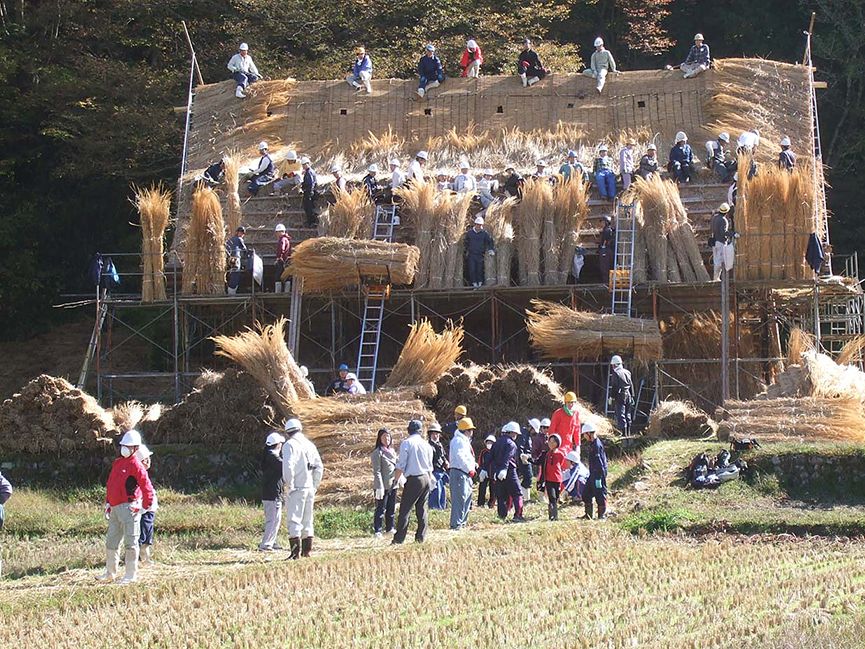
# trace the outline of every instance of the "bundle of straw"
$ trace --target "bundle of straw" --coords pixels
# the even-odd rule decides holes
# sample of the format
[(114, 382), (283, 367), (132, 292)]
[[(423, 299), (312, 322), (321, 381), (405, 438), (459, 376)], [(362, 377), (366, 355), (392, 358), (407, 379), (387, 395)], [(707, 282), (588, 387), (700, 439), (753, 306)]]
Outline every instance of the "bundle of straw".
[(493, 239), (496, 252), (495, 256), (485, 256), (485, 285), (491, 285), (510, 286), (510, 273), (513, 251), (514, 229), (512, 223), (513, 212), (517, 202), (516, 198), (510, 197), (502, 201), (497, 201), (491, 204), (485, 211), (485, 227)]
[(835, 360), (838, 365), (857, 365), (861, 366), (863, 362), (863, 350), (865, 350), (865, 336), (859, 335), (847, 342), (840, 351)]
[(791, 330), (788, 341), (787, 360), (787, 365), (800, 365), (803, 354), (808, 351), (812, 351), (816, 350), (816, 341), (813, 335), (797, 327)]
[(142, 234), (142, 262), (143, 266), (142, 285), (142, 302), (150, 302), (166, 299), (166, 292), (164, 272), (164, 234), (170, 219), (171, 192), (161, 186), (155, 185), (145, 189), (136, 189), (134, 203), (139, 211)]
[(340, 190), (335, 188), (336, 202), (319, 218), (319, 236), (325, 236), (352, 239), (369, 237), (372, 232), (375, 208), (364, 186), (359, 186), (354, 189)]
[(646, 238), (642, 227), (639, 226), (639, 220), (638, 217), (635, 221), (634, 256), (632, 271), (632, 281), (634, 285), (645, 283), (648, 278), (647, 272), (648, 264), (648, 255), (646, 245)]
[(411, 284), (416, 274), (419, 257), (418, 247), (405, 244), (368, 240), (353, 240), (328, 237), (303, 240), (293, 251), (290, 264), (282, 278), (292, 275), (303, 278), (303, 291), (310, 292), (332, 290), (359, 285), (363, 277), (399, 285)]
[(527, 326), (531, 344), (546, 357), (588, 360), (598, 360), (605, 356), (616, 354), (630, 356), (639, 362), (653, 361), (662, 358), (662, 341), (657, 321), (613, 315), (578, 311), (560, 304), (534, 299), (530, 302), (534, 310), (527, 309)]
[(462, 351), (463, 328), (449, 321), (441, 334), (435, 332), (429, 320), (425, 318), (410, 326), (410, 332), (397, 362), (392, 370), (384, 387), (413, 386), (437, 381), (447, 370), (457, 362)]
[(182, 288), (183, 294), (193, 294), (210, 295), (223, 293), (226, 269), (225, 228), (219, 196), (210, 188), (200, 188), (193, 194), (191, 216), (187, 225), (187, 230)]
[(545, 221), (553, 212), (553, 192), (552, 187), (546, 179), (529, 180), (525, 183), (522, 199), (516, 209), (516, 233), (521, 285), (535, 286), (540, 285), (540, 264), (541, 236)]
[(415, 243), (419, 252), (419, 264), (415, 284), (415, 288), (423, 288), (429, 285), (429, 273), (433, 233), (437, 215), (436, 206), (437, 189), (434, 183), (411, 183), (397, 189), (395, 193), (402, 201), (401, 211), (405, 216), (404, 222), (415, 227)]
[(293, 415), (293, 404), (300, 399), (311, 399), (316, 396), (309, 386), (287, 347), (285, 337), (286, 318), (280, 317), (274, 324), (263, 326), (257, 323), (254, 329), (249, 329), (234, 336), (216, 336), (211, 338), (216, 346), (215, 354), (231, 359), (242, 367), (258, 381), (283, 416), (287, 418)]
[(240, 170), (242, 163), (241, 154), (237, 151), (231, 150), (224, 159), (224, 168), (227, 199), (226, 212), (228, 231), (234, 233), (242, 222), (242, 213), (241, 202), (239, 194)]
[(437, 288), (463, 287), (463, 248), (462, 239), (468, 227), (468, 212), (473, 196), (467, 193), (459, 194), (439, 192), (436, 202), (436, 212), (437, 220), (429, 264), (430, 278), (430, 287)]
[[(572, 267), (575, 250), (579, 242), (579, 233), (585, 222), (589, 212), (589, 185), (581, 179), (573, 178), (560, 182), (554, 187), (553, 208), (555, 230), (559, 252), (558, 260), (550, 258), (549, 263), (545, 263), (545, 278), (550, 277), (552, 281), (544, 281), (548, 284), (564, 284)], [(546, 230), (544, 234), (546, 242)], [(547, 247), (545, 242), (545, 252)]]
[(696, 407), (693, 403), (675, 400), (661, 401), (651, 413), (645, 432), (646, 436), (653, 439), (691, 438), (696, 437), (700, 438), (716, 434), (717, 424), (704, 412)]
[(667, 181), (661, 179), (657, 173), (646, 179), (637, 176), (629, 189), (633, 197), (639, 204), (640, 208), (636, 211), (637, 227), (643, 231), (653, 279), (658, 282), (664, 283), (668, 281), (667, 275), (669, 266), (667, 236), (675, 223), (675, 216), (669, 212)]

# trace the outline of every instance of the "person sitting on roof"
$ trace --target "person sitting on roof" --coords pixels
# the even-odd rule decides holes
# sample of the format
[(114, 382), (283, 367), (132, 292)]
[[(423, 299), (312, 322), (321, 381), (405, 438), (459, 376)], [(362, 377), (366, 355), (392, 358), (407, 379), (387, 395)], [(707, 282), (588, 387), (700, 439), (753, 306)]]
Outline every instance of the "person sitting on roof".
[(275, 194), (280, 194), (292, 188), (300, 185), (302, 180), (302, 168), (299, 162), (297, 152), (292, 150), (287, 153), (285, 160), (282, 161), (283, 173), (280, 179), (275, 181), (272, 186)]
[(477, 182), (474, 176), (469, 173), (470, 167), (469, 163), (464, 160), (460, 162), (460, 174), (456, 175), (453, 182), (453, 190), (458, 193), (465, 193), (474, 194), (477, 190)]
[(423, 171), (423, 169), (426, 165), (428, 160), (428, 153), (422, 149), (416, 155), (414, 160), (410, 163), (408, 171), (408, 176), (407, 180), (412, 182), (421, 183), (425, 182)]
[(225, 163), (224, 158), (220, 158), (218, 161), (208, 166), (202, 175), (201, 178), (208, 187), (213, 187), (222, 183), (225, 176)]
[(577, 159), (577, 153), (573, 150), (569, 150), (567, 154), (567, 160), (563, 163), (559, 169), (559, 173), (566, 181), (572, 178), (586, 180), (587, 178), (587, 174), (583, 166)]
[(524, 41), (524, 46), (518, 59), (517, 68), (518, 74), (521, 79), (523, 87), (529, 86), (533, 85), (545, 77), (549, 71), (544, 67), (540, 58), (536, 51), (532, 47), (532, 41), (527, 37)]
[(346, 77), (346, 82), (358, 91), (365, 89), (368, 95), (372, 92), (371, 81), (373, 69), (372, 62), (363, 45), (356, 48), (356, 59), (353, 64), (349, 73)]
[(675, 136), (676, 143), (671, 149), (667, 168), (668, 172), (672, 175), (676, 183), (689, 183), (694, 172), (692, 151), (690, 146), (687, 142), (687, 135), (680, 131)]
[(400, 169), (400, 162), (398, 158), (393, 158), (389, 161), (389, 165), (391, 173), (391, 179), (390, 186), (391, 192), (393, 192), (403, 185), (406, 181), (406, 174)]
[[(760, 135), (757, 129), (741, 133), (737, 140), (737, 156), (747, 155), (750, 159), (749, 168), (747, 174), (747, 179), (749, 180), (756, 176), (758, 171), (757, 161), (755, 160), (756, 152), (760, 142)], [(737, 168), (738, 166), (738, 157), (737, 159)]]
[(549, 172), (547, 167), (547, 163), (543, 160), (536, 160), (536, 170), (532, 177), (536, 179), (542, 178), (553, 182), (554, 180)]
[(594, 42), (595, 51), (591, 54), (590, 66), (583, 71), (584, 75), (594, 78), (596, 81), (596, 90), (598, 94), (601, 94), (608, 73), (617, 73), (615, 61), (610, 51), (604, 48), (604, 42), (602, 38), (597, 37)]
[(348, 373), (346, 376), (345, 383), (348, 394), (359, 395), (368, 394), (365, 388), (357, 378), (356, 374), (352, 373)]
[(375, 204), (380, 199), (380, 190), (376, 176), (379, 170), (378, 165), (373, 163), (368, 166), (367, 173), (362, 179), (362, 183), (368, 194), (370, 201)]
[(690, 49), (685, 61), (679, 66), (684, 78), (686, 79), (694, 77), (704, 71), (708, 70), (711, 65), (709, 46), (704, 43), (704, 39), (702, 33), (697, 33), (694, 37), (694, 44)]
[(780, 169), (792, 172), (796, 164), (796, 154), (791, 149), (791, 140), (788, 136), (784, 136), (780, 142), (781, 150), (779, 153), (778, 165)]
[(482, 178), (478, 181), (477, 186), (478, 195), (481, 203), (484, 209), (488, 208), (495, 200), (493, 193), (499, 189), (499, 184), (498, 180), (494, 178), (494, 173), (492, 169), (485, 169), (482, 174)]
[(332, 396), (341, 393), (348, 393), (347, 379), (349, 372), (349, 366), (345, 363), (341, 363), (338, 368), (338, 375), (328, 386), (325, 391), (325, 396)]
[(328, 201), (331, 204), (335, 203), (338, 193), (346, 191), (347, 183), (346, 179), (342, 173), (342, 168), (338, 163), (331, 166), (330, 171), (334, 178), (334, 180), (330, 183), (331, 197)]
[(715, 142), (710, 141), (706, 143), (707, 157), (707, 165), (714, 171), (719, 183), (725, 183), (729, 182), (732, 175), (736, 170), (736, 161), (732, 159), (728, 160), (728, 149), (730, 138), (728, 132), (721, 132)]
[(598, 148), (598, 155), (594, 161), (593, 172), (599, 193), (602, 199), (611, 200), (615, 199), (616, 193), (616, 181), (613, 158), (608, 155), (608, 148), (606, 144), (601, 144)]
[(641, 157), (637, 174), (644, 179), (647, 179), (654, 174), (658, 172), (658, 167), (657, 148), (654, 143), (650, 143), (647, 147), (646, 153)]
[(437, 87), (445, 81), (445, 77), (441, 60), (436, 54), (435, 46), (427, 43), (424, 54), (420, 58), (417, 69), (419, 77), (419, 83), (417, 91), (418, 96), (423, 98), (427, 90)]
[(250, 195), (255, 196), (257, 195), (262, 186), (269, 184), (273, 179), (276, 171), (274, 164), (269, 154), (267, 142), (263, 141), (259, 143), (260, 160), (255, 170), (251, 170), (251, 176), (247, 188)]
[(633, 154), (636, 141), (634, 138), (629, 138), (624, 146), (619, 151), (619, 158), (620, 172), (622, 179), (623, 190), (626, 190), (631, 184), (634, 172), (634, 159)]
[(444, 170), (438, 169), (435, 175), (436, 181), (436, 187), (437, 191), (442, 192), (453, 192), (453, 187), (450, 178)]
[(518, 199), (522, 199), (525, 180), (522, 175), (517, 172), (513, 166), (509, 166), (505, 169), (505, 173), (508, 174), (504, 184), (504, 190), (507, 195)]
[(460, 62), (460, 66), (462, 70), (461, 77), (478, 78), (480, 69), (483, 62), (483, 56), (480, 48), (474, 39), (468, 40)]
[(227, 67), (232, 74), (232, 77), (237, 84), (235, 94), (236, 98), (246, 98), (245, 91), (249, 85), (261, 79), (261, 75), (258, 70), (252, 58), (249, 54), (249, 47), (247, 43), (241, 43), (236, 54), (234, 54), (228, 62)]

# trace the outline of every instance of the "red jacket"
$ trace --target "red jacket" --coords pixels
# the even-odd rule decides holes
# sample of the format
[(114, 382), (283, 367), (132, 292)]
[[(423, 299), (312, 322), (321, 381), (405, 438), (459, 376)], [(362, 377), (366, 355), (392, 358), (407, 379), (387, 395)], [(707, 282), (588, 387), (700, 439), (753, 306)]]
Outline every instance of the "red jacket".
[(543, 468), (543, 480), (546, 482), (555, 482), (559, 483), (563, 482), (563, 465), (566, 460), (565, 453), (560, 447), (547, 452)]
[(277, 243), (277, 251), (276, 260), (284, 263), (288, 262), (291, 252), (291, 240), (290, 236), (286, 234), (282, 234)]
[(580, 436), (581, 426), (578, 411), (575, 410), (570, 417), (565, 413), (563, 408), (559, 408), (553, 414), (551, 420), (551, 424), (548, 431), (548, 436), (555, 434), (559, 435), (561, 439), (561, 444), (559, 448), (566, 454), (571, 450), (580, 448)]
[(140, 461), (134, 455), (127, 458), (121, 457), (114, 461), (106, 486), (107, 491), (106, 500), (111, 507), (135, 501), (142, 501), (142, 509), (148, 509), (152, 504), (154, 496), (154, 491), (146, 470)]
[(461, 76), (466, 78), (469, 65), (476, 59), (483, 65), (483, 58), (480, 46), (478, 46), (474, 53), (474, 58), (471, 52), (467, 49), (464, 50), (460, 64), (462, 71)]

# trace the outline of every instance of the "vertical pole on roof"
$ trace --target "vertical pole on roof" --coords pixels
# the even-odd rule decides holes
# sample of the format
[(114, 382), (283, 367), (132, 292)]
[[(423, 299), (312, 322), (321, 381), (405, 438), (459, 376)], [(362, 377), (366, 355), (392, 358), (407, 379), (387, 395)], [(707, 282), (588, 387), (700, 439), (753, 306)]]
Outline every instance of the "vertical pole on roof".
[(721, 395), (722, 407), (729, 399), (729, 314), (729, 271), (724, 267), (721, 273)]
[(179, 403), (181, 394), (179, 358), (179, 345), (180, 329), (179, 308), (178, 293), (176, 283), (177, 268), (175, 264), (174, 271), (173, 310), (173, 357), (174, 381), (175, 403)]
[[(197, 74), (198, 81), (199, 85), (204, 85), (204, 81), (199, 66), (197, 62), (197, 58), (186, 23), (185, 21), (181, 21), (186, 39), (192, 55), (193, 59), (194, 70)], [(812, 25), (813, 23), (813, 17), (812, 19)]]

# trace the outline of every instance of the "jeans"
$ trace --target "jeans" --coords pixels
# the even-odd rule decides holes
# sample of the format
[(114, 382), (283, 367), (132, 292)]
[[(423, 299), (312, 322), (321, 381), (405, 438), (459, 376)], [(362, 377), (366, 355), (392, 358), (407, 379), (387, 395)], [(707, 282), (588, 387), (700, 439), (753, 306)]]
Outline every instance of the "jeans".
[(394, 515), (396, 500), (396, 488), (384, 492), (384, 496), (381, 500), (376, 500), (376, 504), (373, 522), (373, 529), (374, 533), (378, 533), (382, 532), (382, 526), (384, 522), (384, 530), (388, 532), (394, 530)]
[(622, 434), (626, 435), (630, 434), (632, 419), (632, 411), (633, 401), (629, 398), (626, 400), (616, 400), (615, 405), (615, 413), (617, 426)]
[(484, 256), (482, 255), (472, 254), (468, 256), (468, 275), (469, 283), (473, 286), (478, 285), (482, 286), (485, 281), (484, 274)]
[(438, 72), (435, 78), (429, 79), (425, 76), (419, 76), (419, 82), (418, 87), (425, 89), (430, 81), (436, 81), (440, 83), (444, 82), (445, 76), (443, 72)]
[(154, 526), (155, 512), (150, 511), (145, 511), (141, 516), (140, 527), (139, 545), (153, 545)]
[(429, 505), (430, 509), (442, 510), (446, 509), (446, 491), (445, 486), (447, 482), (445, 471), (433, 471), (434, 481), (431, 485), (429, 497)]
[(612, 171), (604, 169), (595, 174), (596, 183), (600, 194), (602, 198), (613, 199), (616, 193), (616, 186), (615, 175)]
[(240, 72), (235, 72), (232, 76), (238, 86), (245, 88), (249, 85), (258, 81), (261, 77), (251, 74), (247, 74)]
[(450, 528), (455, 530), (464, 527), (467, 523), (471, 502), (473, 490), (472, 480), (468, 474), (456, 468), (450, 468), (451, 505)]

